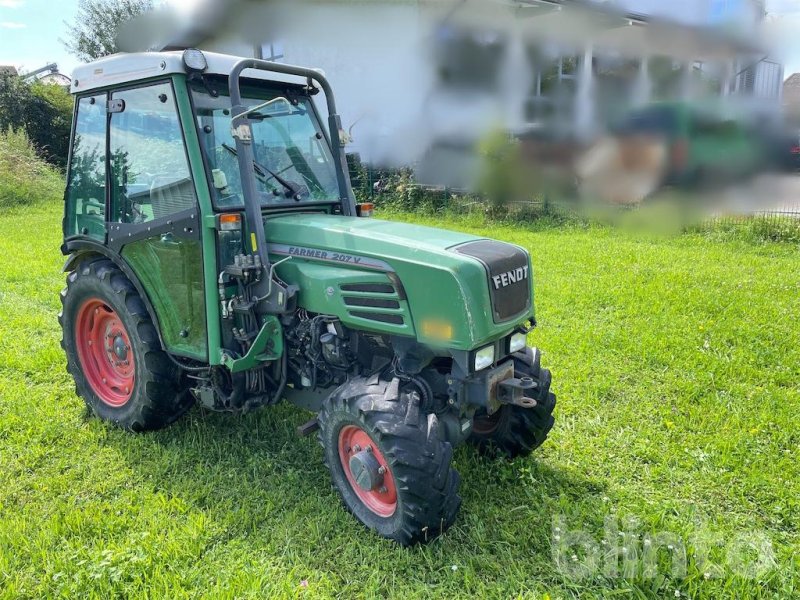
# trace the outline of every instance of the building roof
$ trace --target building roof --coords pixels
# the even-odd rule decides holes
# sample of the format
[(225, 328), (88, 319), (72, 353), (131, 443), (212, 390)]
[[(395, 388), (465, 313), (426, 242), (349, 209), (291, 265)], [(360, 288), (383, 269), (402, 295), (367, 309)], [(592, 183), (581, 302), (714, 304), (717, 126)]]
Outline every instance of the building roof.
[(791, 90), (796, 92), (800, 91), (800, 73), (794, 73), (785, 80), (783, 86), (785, 90)]
[(68, 87), (71, 83), (71, 79), (64, 74), (57, 72), (51, 73), (37, 79), (38, 82), (47, 84), (63, 86)]
[[(635, 56), (662, 55), (690, 61), (728, 60), (743, 55), (767, 54), (755, 36), (712, 27), (686, 24), (663, 17), (649, 16), (619, 9), (612, 5), (588, 0), (490, 0), (468, 0), (454, 5), (451, 0), (414, 0), (403, 2), (396, 0), (371, 0), (370, 8), (382, 5), (393, 7), (404, 4), (424, 10), (442, 11), (447, 19), (462, 16), (469, 20), (470, 9), (477, 9), (475, 18), (488, 11), (498, 14), (506, 10), (517, 24), (513, 26), (527, 36), (579, 45), (589, 42), (599, 47)], [(169, 29), (168, 39), (161, 41), (159, 47), (166, 50), (213, 45), (214, 40), (234, 34), (253, 42), (265, 42), (274, 33), (277, 19), (286, 15), (267, 12), (273, 3), (255, 0), (230, 0), (226, 3), (200, 2), (192, 10), (192, 17)], [(315, 11), (317, 5), (353, 6), (352, 0), (317, 0), (301, 8)], [(256, 28), (263, 39), (255, 40), (241, 34), (246, 29), (252, 33), (254, 21), (266, 23), (263, 28)]]

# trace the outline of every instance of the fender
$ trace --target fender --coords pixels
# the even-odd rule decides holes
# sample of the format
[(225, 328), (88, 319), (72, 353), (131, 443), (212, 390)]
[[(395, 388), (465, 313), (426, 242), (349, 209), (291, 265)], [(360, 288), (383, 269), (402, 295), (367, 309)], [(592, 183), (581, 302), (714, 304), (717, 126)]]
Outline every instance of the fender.
[(85, 260), (94, 256), (102, 256), (112, 261), (125, 275), (129, 279), (144, 302), (147, 311), (155, 326), (159, 340), (164, 351), (171, 355), (180, 355), (167, 350), (158, 318), (150, 299), (138, 278), (119, 253), (105, 245), (93, 240), (85, 239), (72, 239), (64, 242), (61, 247), (61, 253), (68, 256), (61, 272), (67, 273), (73, 271)]

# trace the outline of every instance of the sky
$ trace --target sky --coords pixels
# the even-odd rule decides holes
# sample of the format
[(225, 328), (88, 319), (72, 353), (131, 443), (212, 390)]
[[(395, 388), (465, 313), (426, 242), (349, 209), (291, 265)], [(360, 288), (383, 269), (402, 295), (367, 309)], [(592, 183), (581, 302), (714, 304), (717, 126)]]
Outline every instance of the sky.
[[(67, 52), (60, 40), (66, 37), (67, 23), (73, 21), (77, 11), (78, 0), (0, 0), (0, 65), (11, 65), (27, 71), (33, 70), (55, 61), (61, 72), (69, 74), (79, 61)], [(800, 0), (767, 0), (767, 9), (770, 20), (778, 23), (784, 29), (798, 34), (789, 36), (795, 40), (793, 47), (787, 48), (784, 59), (786, 76), (800, 71)], [(183, 8), (197, 0), (165, 0)]]
[(28, 71), (36, 69), (52, 62), (56, 62), (62, 72), (69, 73), (79, 62), (66, 51), (59, 39), (67, 36), (65, 21), (72, 22), (77, 10), (78, 0), (0, 0), (0, 64), (21, 67)]

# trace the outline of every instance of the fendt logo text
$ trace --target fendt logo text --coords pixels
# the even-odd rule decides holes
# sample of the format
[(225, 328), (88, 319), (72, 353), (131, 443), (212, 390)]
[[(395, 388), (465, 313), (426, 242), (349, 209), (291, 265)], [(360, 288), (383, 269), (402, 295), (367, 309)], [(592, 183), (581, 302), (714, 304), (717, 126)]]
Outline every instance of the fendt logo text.
[(528, 266), (524, 266), (492, 277), (493, 282), (496, 290), (500, 289), (521, 281), (527, 280), (528, 276)]

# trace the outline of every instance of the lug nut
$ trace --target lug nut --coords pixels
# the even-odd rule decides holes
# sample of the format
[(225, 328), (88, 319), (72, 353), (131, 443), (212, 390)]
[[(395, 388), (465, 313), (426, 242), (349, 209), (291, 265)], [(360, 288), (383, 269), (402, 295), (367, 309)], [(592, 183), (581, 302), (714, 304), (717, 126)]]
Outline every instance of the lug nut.
[(365, 450), (366, 450), (366, 451), (371, 453), (372, 451), (373, 450), (371, 445), (369, 446), (367, 446)]
[(382, 475), (386, 473), (386, 467), (384, 466), (380, 466), (378, 470), (378, 473)]
[(356, 444), (354, 447), (354, 449), (356, 452), (360, 452), (361, 450), (361, 449), (360, 445)]
[(389, 490), (387, 490), (386, 486), (381, 486), (379, 489), (379, 493), (385, 494)]

